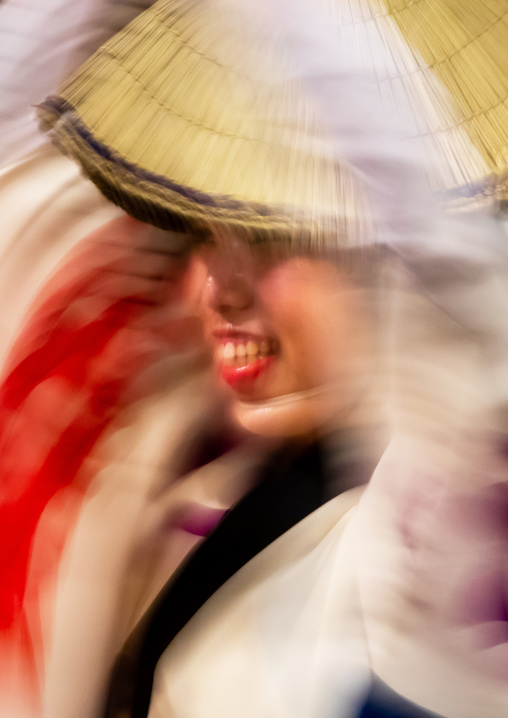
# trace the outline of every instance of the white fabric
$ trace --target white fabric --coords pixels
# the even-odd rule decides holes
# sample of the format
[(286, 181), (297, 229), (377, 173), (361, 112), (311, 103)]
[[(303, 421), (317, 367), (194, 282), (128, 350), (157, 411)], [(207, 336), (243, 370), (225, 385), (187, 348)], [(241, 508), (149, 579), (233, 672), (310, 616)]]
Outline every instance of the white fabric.
[[(505, 565), (506, 542), (496, 543), (494, 525), (490, 533), (481, 523), (484, 516), (481, 502), (492, 481), (493, 458), (475, 442), (470, 446), (443, 446), (440, 450), (413, 439), (399, 437), (392, 441), (380, 462), (362, 498), (356, 517), (358, 523), (357, 550), (359, 589), (372, 670), (392, 688), (416, 703), (447, 718), (504, 718), (508, 713), (508, 685), (506, 670), (506, 644), (490, 643), (482, 623), (470, 624), (463, 620), (461, 606), (464, 591), (479, 565), (488, 570), (498, 552)], [(468, 510), (464, 510), (464, 496), (473, 497)], [(486, 585), (484, 598), (487, 605), (492, 598)], [(478, 475), (477, 462), (483, 462), (483, 473)], [(486, 517), (487, 524), (497, 520), (494, 514)]]
[(152, 4), (154, 0), (83, 0), (77, 3), (70, 0), (3, 0), (0, 9), (0, 168), (22, 158), (26, 153), (47, 142), (47, 138), (39, 131), (32, 106), (43, 101), (50, 93), (55, 93), (62, 82), (104, 42), (128, 23), (138, 14)]
[(454, 589), (483, 551), (486, 566), (494, 545), (477, 537), (473, 545), (468, 544), (468, 534), (453, 537), (458, 516), (453, 514), (454, 501), (460, 499), (459, 486), (450, 487), (453, 466), (440, 454), (429, 456), (429, 447), (401, 439), (391, 444), (358, 504), (359, 490), (343, 493), (294, 527), (247, 564), (203, 606), (167, 649), (157, 667), (149, 718), (207, 718), (211, 716), (258, 718), (330, 718), (354, 716), (364, 696), (370, 668), (395, 691), (426, 709), (448, 718), (502, 718), (508, 714), (508, 694), (503, 647), (479, 650), (454, 613)]
[(51, 633), (48, 637), (45, 663), (43, 718), (94, 718), (98, 715), (112, 662), (132, 628), (178, 565), (200, 538), (171, 527), (171, 519), (188, 501), (213, 508), (227, 508), (238, 500), (249, 487), (253, 472), (262, 455), (255, 444), (241, 447), (183, 477), (175, 477), (172, 469), (175, 453), (191, 438), (210, 410), (210, 376), (196, 370), (190, 355), (169, 357), (160, 367), (160, 393), (140, 401), (121, 416), (94, 451), (82, 470), (97, 472), (87, 492), (73, 536), (68, 540), (59, 573)]
[(152, 506), (154, 489), (164, 480), (172, 485), (166, 464), (173, 450), (182, 440), (185, 431), (204, 409), (203, 382), (199, 376), (172, 385), (171, 378), (175, 368), (170, 366), (161, 395), (141, 402), (118, 421), (98, 447), (83, 469), (100, 469), (89, 488), (74, 534), (68, 542), (60, 568), (52, 634), (48, 641), (44, 687), (43, 718), (94, 718), (98, 715), (110, 667), (115, 655), (139, 614), (139, 596), (146, 596), (152, 557), (143, 545), (146, 538), (152, 551), (160, 549), (166, 578), (196, 541), (191, 537), (170, 543), (154, 520)]
[(330, 718), (355, 716), (368, 688), (369, 678), (367, 652), (358, 596), (355, 569), (355, 528), (352, 519), (362, 489), (353, 489), (337, 497), (303, 520), (257, 555), (212, 596), (166, 650), (157, 668), (149, 718), (208, 718), (213, 715), (225, 718)]

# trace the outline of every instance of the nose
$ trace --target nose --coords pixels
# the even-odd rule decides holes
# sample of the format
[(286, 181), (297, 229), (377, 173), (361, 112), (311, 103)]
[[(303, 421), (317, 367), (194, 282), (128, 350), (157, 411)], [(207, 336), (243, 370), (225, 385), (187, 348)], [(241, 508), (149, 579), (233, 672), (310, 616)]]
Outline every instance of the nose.
[(250, 309), (254, 301), (254, 292), (249, 276), (241, 271), (231, 270), (226, 272), (224, 266), (218, 270), (214, 267), (209, 268), (205, 286), (205, 301), (210, 308), (227, 319), (234, 319), (236, 315)]
[(255, 271), (254, 260), (248, 248), (233, 237), (228, 237), (228, 241), (221, 239), (213, 244), (203, 256), (207, 274), (204, 291), (204, 300), (208, 307), (228, 320), (234, 320), (237, 314), (244, 312), (254, 304), (255, 298)]

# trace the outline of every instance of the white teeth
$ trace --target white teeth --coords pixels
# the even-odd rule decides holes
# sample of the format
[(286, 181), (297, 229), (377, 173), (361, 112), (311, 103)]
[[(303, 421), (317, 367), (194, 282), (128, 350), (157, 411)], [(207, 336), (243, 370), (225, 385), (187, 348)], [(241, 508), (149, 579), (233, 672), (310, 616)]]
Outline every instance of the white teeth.
[(254, 357), (258, 355), (259, 350), (258, 346), (256, 342), (250, 339), (247, 343), (246, 348), (246, 352), (249, 357)]
[(260, 358), (266, 358), (270, 353), (270, 349), (274, 354), (276, 347), (275, 342), (266, 340), (261, 341), (259, 345), (256, 341), (249, 339), (246, 344), (240, 343), (236, 344), (232, 341), (227, 341), (223, 346), (218, 348), (217, 359), (228, 365), (237, 365), (242, 366), (252, 362)]
[(224, 347), (223, 352), (223, 358), (226, 359), (232, 359), (236, 356), (236, 352), (234, 343), (230, 342), (227, 342)]

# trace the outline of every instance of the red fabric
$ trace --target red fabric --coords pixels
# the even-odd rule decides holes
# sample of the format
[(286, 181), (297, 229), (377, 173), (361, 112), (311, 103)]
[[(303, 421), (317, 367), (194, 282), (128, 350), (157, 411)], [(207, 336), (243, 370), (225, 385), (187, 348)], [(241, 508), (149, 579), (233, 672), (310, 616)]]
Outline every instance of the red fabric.
[[(28, 323), (15, 342), (0, 388), (0, 473), (2, 477), (0, 512), (0, 629), (7, 645), (10, 637), (14, 660), (21, 662), (34, 681), (37, 632), (33, 627), (34, 616), (26, 617), (26, 594), (28, 570), (40, 582), (56, 568), (65, 539), (75, 522), (76, 512), (87, 481), (80, 473), (83, 463), (106, 428), (128, 401), (128, 389), (143, 370), (165, 351), (179, 350), (196, 339), (195, 327), (190, 319), (167, 319), (167, 310), (181, 295), (185, 261), (160, 247), (151, 247), (151, 230), (141, 223), (123, 216), (95, 232), (71, 253), (65, 264), (41, 291)], [(71, 491), (74, 509), (60, 516), (59, 534), (47, 550), (47, 555), (38, 553), (36, 567), (29, 566), (34, 536), (44, 510), (56, 495)]]

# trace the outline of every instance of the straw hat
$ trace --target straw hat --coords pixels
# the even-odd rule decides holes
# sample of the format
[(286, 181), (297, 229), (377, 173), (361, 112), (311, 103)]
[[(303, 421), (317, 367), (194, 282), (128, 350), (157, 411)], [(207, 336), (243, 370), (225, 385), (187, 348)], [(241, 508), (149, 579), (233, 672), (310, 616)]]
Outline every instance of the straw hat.
[(101, 48), (63, 87), (58, 97), (49, 97), (39, 111), (45, 127), (52, 130), (53, 139), (63, 151), (78, 159), (90, 177), (107, 197), (137, 218), (165, 229), (178, 229), (220, 222), (260, 235), (280, 236), (288, 233), (304, 242), (312, 234), (313, 242), (344, 233), (350, 220), (339, 210), (340, 198), (360, 192), (346, 170), (339, 171), (330, 142), (319, 131), (316, 116), (295, 82), (289, 79), (276, 47), (261, 46), (236, 23), (216, 14), (212, 3), (189, 0), (161, 0)]
[(508, 0), (380, 0), (331, 0), (333, 20), (341, 39), (349, 38), (362, 56), (366, 71), (375, 77), (386, 109), (399, 116), (406, 135), (408, 149), (416, 150), (424, 160), (432, 189), (459, 200), (481, 195), (504, 201), (508, 198), (507, 166), (508, 160)]
[[(372, 224), (369, 207), (361, 184), (337, 155), (337, 149), (320, 122), (311, 98), (302, 90), (277, 44), (260, 46), (249, 29), (217, 12), (215, 4), (201, 0), (160, 0), (90, 58), (64, 86), (58, 96), (48, 98), (39, 109), (42, 124), (62, 150), (75, 158), (105, 195), (135, 217), (165, 229), (200, 228), (219, 222), (247, 232), (250, 237), (290, 237), (293, 242), (318, 247), (331, 243), (354, 246), (370, 240)], [(437, 161), (428, 163), (427, 172), (432, 189), (449, 190), (460, 186), (459, 194), (499, 193), (508, 156), (506, 47), (508, 0), (487, 0), (478, 6), (477, 0), (332, 0), (332, 15), (340, 33), (352, 34), (366, 60), (366, 70), (377, 78), (379, 91), (385, 103), (401, 113), (408, 139)]]

